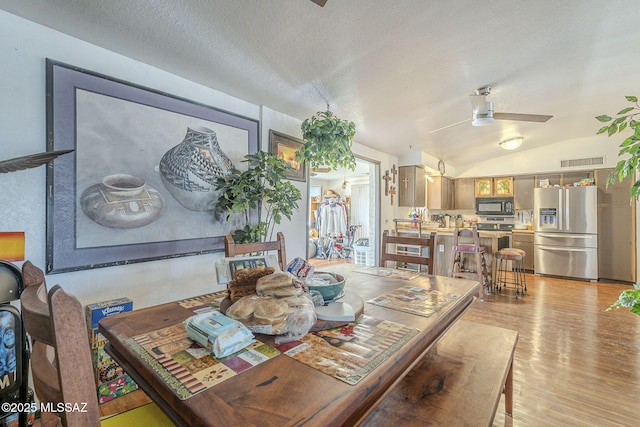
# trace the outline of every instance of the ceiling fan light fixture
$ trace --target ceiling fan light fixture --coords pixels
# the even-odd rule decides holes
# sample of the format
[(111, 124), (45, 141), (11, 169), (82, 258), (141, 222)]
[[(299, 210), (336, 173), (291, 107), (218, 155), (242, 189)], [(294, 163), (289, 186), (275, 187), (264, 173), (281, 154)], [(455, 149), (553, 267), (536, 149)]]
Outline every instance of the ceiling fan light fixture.
[(485, 126), (493, 123), (494, 122), (494, 118), (492, 117), (487, 116), (483, 117), (477, 117), (473, 118), (472, 123), (473, 126)]
[(514, 150), (521, 146), (523, 142), (524, 138), (522, 137), (518, 137), (503, 141), (499, 142), (500, 147), (506, 150)]

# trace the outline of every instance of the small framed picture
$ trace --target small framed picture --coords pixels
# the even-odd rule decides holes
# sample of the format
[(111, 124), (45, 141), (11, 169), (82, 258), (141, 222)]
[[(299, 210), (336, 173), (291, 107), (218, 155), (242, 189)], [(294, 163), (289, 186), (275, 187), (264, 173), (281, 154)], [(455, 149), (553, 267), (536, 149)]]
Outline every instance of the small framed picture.
[(220, 285), (224, 285), (229, 283), (233, 279), (235, 271), (246, 268), (263, 267), (274, 267), (276, 271), (280, 271), (277, 256), (273, 254), (264, 254), (266, 255), (255, 257), (226, 257), (220, 260), (216, 264), (216, 271), (218, 283)]
[(300, 163), (296, 161), (296, 153), (304, 144), (303, 140), (290, 136), (281, 133), (270, 129), (270, 152), (277, 155), (293, 168), (293, 170), (287, 172), (287, 179), (306, 182), (306, 165), (304, 162)]

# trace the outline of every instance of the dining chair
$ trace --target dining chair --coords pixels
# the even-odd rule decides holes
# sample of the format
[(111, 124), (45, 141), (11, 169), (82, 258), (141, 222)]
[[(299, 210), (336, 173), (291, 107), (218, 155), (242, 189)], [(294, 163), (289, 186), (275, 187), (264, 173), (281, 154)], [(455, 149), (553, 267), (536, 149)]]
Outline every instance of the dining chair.
[[(436, 233), (429, 233), (423, 237), (416, 237), (391, 235), (387, 229), (383, 233), (380, 264), (381, 267), (386, 267), (386, 263), (390, 261), (398, 263), (417, 264), (420, 270), (422, 265), (427, 266), (427, 274), (434, 274), (435, 268), (435, 245)], [(409, 251), (397, 253), (397, 245), (404, 245), (417, 247), (418, 251), (414, 254)], [(426, 255), (423, 255), (423, 251), (426, 247)], [(391, 250), (388, 245), (395, 245)]]
[[(100, 425), (108, 427), (138, 425), (141, 421), (154, 426), (174, 426), (158, 406), (152, 403), (101, 420), (94, 380), (86, 381), (94, 378), (93, 365), (91, 357), (83, 308), (77, 299), (65, 293), (58, 285), (50, 291), (63, 292), (73, 304), (66, 301), (55, 306), (51, 305), (42, 271), (26, 260), (23, 266), (25, 288), (21, 295), (21, 307), (26, 331), (31, 337), (32, 343), (31, 364), (34, 389), (39, 401), (53, 407), (63, 403), (86, 403), (86, 412), (42, 412), (40, 422), (42, 427), (59, 426), (67, 427)], [(53, 314), (55, 310), (57, 314), (57, 319)], [(59, 347), (55, 343), (64, 343)]]
[[(480, 289), (479, 294), (480, 300), (484, 300), (485, 291), (492, 292), (492, 284), (491, 277), (488, 271), (485, 255), (486, 251), (485, 247), (480, 245), (479, 234), (477, 228), (467, 229), (455, 227), (453, 233), (453, 244), (448, 272), (448, 276), (456, 278), (477, 279), (480, 284)], [(465, 256), (473, 257), (472, 258), (473, 267), (469, 265), (465, 267)]]
[(257, 253), (262, 252), (277, 251), (277, 257), (279, 266), (282, 271), (286, 271), (287, 264), (286, 260), (285, 241), (283, 232), (277, 232), (277, 240), (268, 242), (260, 242), (244, 244), (235, 243), (231, 235), (225, 236), (225, 257), (234, 257), (238, 255)]

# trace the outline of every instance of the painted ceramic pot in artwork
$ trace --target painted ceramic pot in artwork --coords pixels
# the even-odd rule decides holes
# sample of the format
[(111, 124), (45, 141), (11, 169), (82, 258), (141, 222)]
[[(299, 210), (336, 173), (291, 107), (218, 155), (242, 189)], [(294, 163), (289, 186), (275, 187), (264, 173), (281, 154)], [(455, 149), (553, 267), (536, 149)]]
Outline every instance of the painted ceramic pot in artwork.
[(214, 184), (216, 178), (228, 174), (233, 166), (232, 162), (222, 150), (219, 145), (216, 133), (211, 129), (204, 127), (189, 128), (183, 141), (165, 153), (159, 164), (160, 175), (165, 186), (172, 196), (184, 207), (193, 211), (207, 211), (214, 210), (219, 193)]
[(105, 177), (101, 183), (90, 186), (82, 194), (80, 200), (81, 207), (84, 213), (95, 222), (105, 227), (126, 229), (141, 227), (150, 223), (157, 219), (163, 211), (164, 201), (160, 193), (147, 185), (143, 179), (128, 174), (116, 174)]

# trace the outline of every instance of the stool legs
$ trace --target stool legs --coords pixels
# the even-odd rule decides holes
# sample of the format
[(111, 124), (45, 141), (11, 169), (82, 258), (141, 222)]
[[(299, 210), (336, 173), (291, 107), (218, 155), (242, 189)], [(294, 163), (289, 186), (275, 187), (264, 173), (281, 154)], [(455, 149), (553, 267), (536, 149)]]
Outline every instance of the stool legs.
[[(524, 295), (526, 292), (526, 281), (524, 269), (524, 259), (515, 259), (509, 260), (499, 257), (496, 257), (495, 282), (495, 289), (500, 290), (509, 283), (514, 285), (514, 295), (516, 300), (519, 295)], [(510, 266), (512, 278), (508, 278), (508, 270)]]

